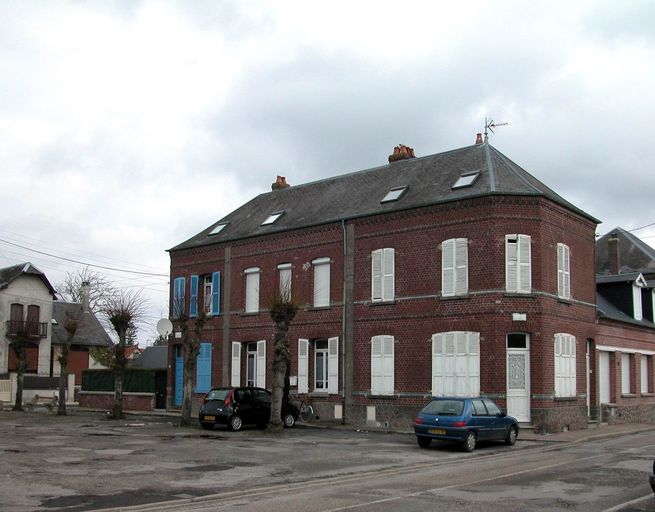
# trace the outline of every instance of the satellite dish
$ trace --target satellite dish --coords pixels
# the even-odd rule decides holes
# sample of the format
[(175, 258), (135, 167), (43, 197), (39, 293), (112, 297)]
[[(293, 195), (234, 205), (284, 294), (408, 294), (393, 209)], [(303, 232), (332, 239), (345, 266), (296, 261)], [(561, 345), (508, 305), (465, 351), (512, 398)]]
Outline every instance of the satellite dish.
[(157, 322), (156, 327), (158, 333), (162, 336), (168, 336), (173, 330), (173, 325), (171, 321), (166, 318), (162, 318)]

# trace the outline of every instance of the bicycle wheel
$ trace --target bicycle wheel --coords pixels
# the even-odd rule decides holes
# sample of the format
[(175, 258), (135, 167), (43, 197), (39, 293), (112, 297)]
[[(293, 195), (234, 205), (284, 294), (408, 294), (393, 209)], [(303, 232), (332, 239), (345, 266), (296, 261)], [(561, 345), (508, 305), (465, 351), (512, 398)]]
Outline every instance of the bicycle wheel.
[(301, 407), (300, 412), (300, 417), (303, 422), (308, 422), (312, 420), (314, 415), (312, 406), (307, 404), (303, 404)]

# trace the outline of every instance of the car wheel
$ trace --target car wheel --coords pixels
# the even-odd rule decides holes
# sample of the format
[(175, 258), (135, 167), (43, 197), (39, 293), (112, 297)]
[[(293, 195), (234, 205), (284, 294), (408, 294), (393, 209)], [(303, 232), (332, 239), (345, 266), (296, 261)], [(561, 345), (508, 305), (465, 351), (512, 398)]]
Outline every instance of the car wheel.
[(462, 447), (464, 451), (469, 452), (469, 453), (474, 451), (476, 444), (476, 435), (474, 432), (470, 431), (465, 435), (464, 441), (463, 439)]
[(211, 423), (207, 423), (201, 422), (201, 427), (206, 430), (213, 430), (214, 426), (215, 425)]
[(511, 446), (512, 446), (516, 443), (517, 435), (518, 435), (517, 428), (514, 426), (510, 426), (505, 440), (505, 444)]
[(429, 448), (431, 444), (432, 439), (428, 437), (418, 436), (417, 437), (417, 443), (419, 447), (424, 448)]
[(237, 415), (233, 415), (230, 419), (229, 422), (229, 426), (230, 430), (234, 431), (238, 431), (242, 429), (243, 423), (241, 417)]
[(284, 427), (289, 428), (293, 427), (295, 424), (295, 418), (293, 414), (289, 413), (287, 413), (283, 418)]

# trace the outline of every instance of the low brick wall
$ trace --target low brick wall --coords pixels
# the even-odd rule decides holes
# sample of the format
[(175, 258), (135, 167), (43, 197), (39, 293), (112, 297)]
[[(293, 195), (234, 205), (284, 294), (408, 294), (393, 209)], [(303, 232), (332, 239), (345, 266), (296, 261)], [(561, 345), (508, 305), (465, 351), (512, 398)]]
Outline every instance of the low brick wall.
[(580, 430), (588, 428), (588, 422), (586, 409), (586, 405), (581, 405), (573, 403), (572, 405), (562, 405), (550, 408), (534, 408), (531, 412), (531, 423), (534, 427), (534, 431), (540, 433), (552, 433), (561, 432), (567, 430)]
[[(114, 392), (80, 391), (78, 394), (78, 401), (81, 408), (103, 409), (108, 410), (113, 409), (114, 403)], [(155, 407), (155, 393), (141, 393), (127, 392), (123, 394), (123, 409), (135, 411), (153, 411)]]
[(655, 406), (651, 404), (627, 405), (614, 405), (604, 404), (602, 407), (602, 420), (611, 425), (615, 424), (634, 423), (655, 423)]

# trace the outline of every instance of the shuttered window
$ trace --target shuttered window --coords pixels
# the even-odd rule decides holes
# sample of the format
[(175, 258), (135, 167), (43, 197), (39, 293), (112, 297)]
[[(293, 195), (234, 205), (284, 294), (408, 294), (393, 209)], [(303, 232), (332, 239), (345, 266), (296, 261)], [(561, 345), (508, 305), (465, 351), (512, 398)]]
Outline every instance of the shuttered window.
[(193, 274), (190, 278), (190, 301), (189, 316), (193, 318), (198, 315), (198, 304), (199, 282), (199, 276)]
[(309, 389), (308, 375), (309, 349), (309, 341), (306, 339), (298, 339), (298, 393), (307, 393)]
[(330, 305), (330, 258), (320, 258), (312, 261), (314, 277), (313, 303), (314, 307), (326, 307)]
[(288, 264), (282, 264), (278, 265), (279, 281), (279, 294), (281, 299), (285, 301), (291, 301), (292, 270), (292, 266), (289, 262)]
[(530, 235), (517, 234), (513, 235), (506, 235), (506, 288), (507, 292), (520, 293), (531, 293), (531, 239)]
[(196, 393), (207, 393), (211, 388), (211, 368), (212, 356), (211, 343), (201, 343), (199, 353), (197, 357), (196, 376)]
[(468, 247), (466, 238), (448, 239), (442, 243), (442, 296), (448, 296), (460, 295), (468, 293)]
[(257, 387), (266, 388), (266, 341), (262, 340), (257, 342), (257, 351), (256, 374), (256, 382), (255, 384)]
[(394, 273), (395, 261), (395, 253), (393, 248), (384, 248), (372, 252), (372, 301), (376, 302), (393, 301), (395, 293)]
[(650, 388), (649, 383), (648, 364), (648, 360), (649, 356), (642, 354), (640, 358), (640, 390), (642, 394), (648, 393)]
[(569, 334), (561, 333), (555, 334), (554, 358), (555, 374), (555, 397), (575, 397), (577, 392), (576, 383), (576, 341), (575, 337)]
[(231, 369), (231, 386), (236, 387), (241, 385), (240, 379), (241, 361), (241, 343), (236, 342), (232, 342)]
[(179, 277), (174, 280), (173, 301), (173, 314), (174, 318), (179, 318), (181, 314), (185, 311), (185, 277)]
[(371, 395), (394, 395), (394, 337), (385, 335), (371, 337)]
[(480, 345), (478, 332), (453, 331), (451, 332), (439, 333), (432, 335), (432, 396), (479, 396), (480, 390)]
[(260, 271), (258, 267), (247, 268), (244, 272), (246, 280), (245, 291), (245, 313), (254, 313), (259, 312), (259, 285), (260, 277), (259, 273)]
[(338, 337), (328, 338), (328, 393), (333, 394), (337, 394), (339, 389), (338, 377), (339, 373), (338, 370), (339, 366)]
[(630, 354), (621, 354), (621, 367), (622, 389), (622, 394), (631, 394), (631, 361)]
[(570, 292), (570, 251), (568, 246), (558, 242), (557, 249), (557, 264), (558, 286), (558, 296), (565, 299), (569, 299), (571, 295)]

